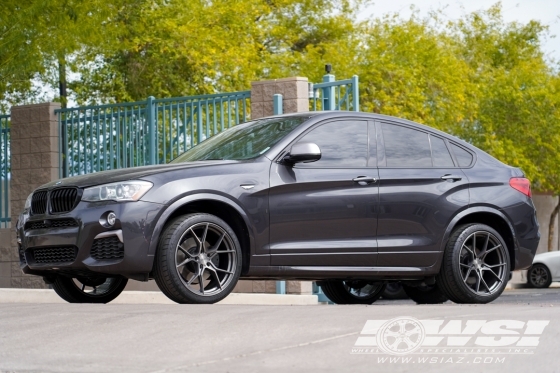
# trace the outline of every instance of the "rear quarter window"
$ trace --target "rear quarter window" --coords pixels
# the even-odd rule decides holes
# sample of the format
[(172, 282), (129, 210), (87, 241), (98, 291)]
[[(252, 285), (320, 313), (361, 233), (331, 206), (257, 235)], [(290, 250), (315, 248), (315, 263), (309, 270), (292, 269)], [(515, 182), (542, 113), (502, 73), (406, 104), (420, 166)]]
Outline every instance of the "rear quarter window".
[(452, 143), (451, 142), (451, 147), (457, 161), (459, 165), (459, 167), (469, 167), (472, 163), (473, 159), (473, 155), (469, 152), (462, 148)]

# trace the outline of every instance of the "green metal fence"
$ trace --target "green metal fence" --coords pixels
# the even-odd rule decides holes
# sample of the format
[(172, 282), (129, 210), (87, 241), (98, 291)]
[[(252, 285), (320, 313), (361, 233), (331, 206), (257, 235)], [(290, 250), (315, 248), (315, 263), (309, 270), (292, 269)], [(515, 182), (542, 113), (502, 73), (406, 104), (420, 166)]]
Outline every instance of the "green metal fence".
[(10, 216), (10, 180), (11, 176), (10, 151), (10, 115), (0, 115), (0, 228), (9, 228), (11, 219)]
[(58, 116), (60, 133), (61, 177), (71, 176), (106, 170), (145, 165), (166, 163), (181, 153), (212, 135), (247, 120), (250, 95), (250, 91), (231, 93), (160, 99), (150, 97), (145, 101), (120, 104), (100, 105), (61, 109), (54, 111)]
[[(56, 110), (58, 116), (60, 133), (61, 177), (66, 177), (100, 171), (137, 166), (166, 163), (203, 140), (233, 126), (249, 119), (250, 91), (159, 99), (151, 97), (144, 101), (126, 103), (69, 108)], [(346, 110), (359, 111), (358, 76), (346, 80), (336, 81), (334, 75), (324, 75), (323, 83), (314, 84), (310, 98), (310, 110)]]
[(323, 83), (313, 84), (312, 92), (310, 92), (310, 111), (325, 110), (340, 110), (359, 111), (359, 81), (358, 76), (353, 76), (351, 79), (336, 81), (334, 75), (328, 74), (323, 77)]

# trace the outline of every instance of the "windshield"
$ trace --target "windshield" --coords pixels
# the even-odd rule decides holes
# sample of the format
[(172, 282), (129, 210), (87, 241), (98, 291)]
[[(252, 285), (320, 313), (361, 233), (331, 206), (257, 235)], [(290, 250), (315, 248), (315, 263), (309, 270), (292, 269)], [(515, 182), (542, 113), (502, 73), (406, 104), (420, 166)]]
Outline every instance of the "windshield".
[(255, 158), (264, 153), (294, 129), (307, 120), (310, 116), (293, 116), (295, 117), (274, 118), (251, 121), (229, 129), (207, 139), (196, 146), (175, 158), (171, 163), (179, 163), (192, 161), (213, 160), (245, 160)]

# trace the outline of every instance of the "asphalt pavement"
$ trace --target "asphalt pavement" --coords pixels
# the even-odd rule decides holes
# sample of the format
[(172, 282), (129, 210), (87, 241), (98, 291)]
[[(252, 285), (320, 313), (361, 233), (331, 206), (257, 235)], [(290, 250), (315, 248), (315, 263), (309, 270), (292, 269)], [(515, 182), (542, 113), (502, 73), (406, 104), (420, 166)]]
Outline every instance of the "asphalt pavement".
[(507, 290), (497, 301), (487, 305), (460, 305), (449, 302), (441, 305), (417, 305), (408, 300), (388, 301), (381, 300), (370, 306), (309, 305), (305, 306), (227, 305), (123, 304), (93, 305), (9, 303), (0, 303), (0, 372), (313, 372), (473, 372), (560, 372), (558, 341), (560, 334), (560, 288), (542, 290), (526, 289)]

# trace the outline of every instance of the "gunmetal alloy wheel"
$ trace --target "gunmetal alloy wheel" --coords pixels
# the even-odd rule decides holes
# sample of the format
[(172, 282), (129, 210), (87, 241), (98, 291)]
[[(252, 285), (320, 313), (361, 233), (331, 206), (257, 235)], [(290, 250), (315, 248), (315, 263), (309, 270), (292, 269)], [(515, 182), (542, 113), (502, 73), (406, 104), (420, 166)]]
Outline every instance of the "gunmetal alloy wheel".
[(320, 285), (326, 296), (332, 301), (337, 304), (371, 304), (379, 299), (385, 288), (386, 284), (383, 282), (379, 282), (364, 280), (331, 280), (321, 282)]
[(491, 227), (480, 224), (471, 224), (459, 227), (455, 230), (448, 242), (438, 280), (438, 285), (447, 297), (457, 303), (488, 303), (497, 298), (503, 291), (508, 281), (510, 269), (510, 259), (506, 244), (500, 234)]
[(235, 234), (226, 222), (211, 214), (189, 214), (181, 217), (173, 221), (165, 230), (160, 241), (154, 267), (154, 277), (162, 292), (171, 299), (179, 303), (214, 303), (226, 297), (233, 289), (239, 277), (241, 270), (241, 254), (240, 245)]
[(538, 288), (548, 288), (552, 282), (552, 278), (549, 268), (542, 264), (534, 264), (528, 271), (527, 275), (528, 279), (528, 282), (531, 287)]
[(75, 278), (58, 276), (53, 283), (52, 287), (59, 296), (68, 302), (73, 303), (108, 303), (115, 299), (124, 289), (127, 283), (128, 279), (123, 277), (99, 278), (87, 278), (81, 277)]

